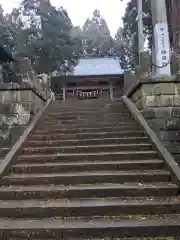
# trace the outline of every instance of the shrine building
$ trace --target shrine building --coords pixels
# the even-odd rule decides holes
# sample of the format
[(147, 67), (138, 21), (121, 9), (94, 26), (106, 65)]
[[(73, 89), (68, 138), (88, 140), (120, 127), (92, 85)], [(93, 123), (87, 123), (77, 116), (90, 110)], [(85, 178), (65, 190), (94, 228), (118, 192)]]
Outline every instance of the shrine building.
[(75, 68), (72, 74), (64, 76), (53, 76), (51, 79), (51, 87), (53, 92), (55, 93), (56, 99), (62, 100), (85, 99), (110, 99), (112, 100), (121, 97), (123, 91), (124, 81), (124, 73), (120, 66), (119, 62), (119, 58), (115, 56), (98, 56), (92, 57), (80, 58), (79, 62)]

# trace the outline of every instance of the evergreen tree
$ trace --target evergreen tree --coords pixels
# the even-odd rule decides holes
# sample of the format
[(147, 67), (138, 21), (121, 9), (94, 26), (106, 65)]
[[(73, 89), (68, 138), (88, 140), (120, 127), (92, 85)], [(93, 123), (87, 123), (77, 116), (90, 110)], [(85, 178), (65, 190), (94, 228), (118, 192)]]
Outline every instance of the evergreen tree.
[[(124, 17), (123, 16), (124, 42), (126, 43), (124, 47), (124, 52), (125, 56), (123, 58), (121, 62), (122, 67), (125, 69), (135, 69), (136, 66), (138, 62), (138, 25), (137, 6), (137, 2), (133, 0), (131, 0), (127, 5)], [(150, 8), (149, 1), (143, 1), (143, 22), (144, 30), (143, 28), (145, 39), (148, 40), (148, 43), (150, 49), (152, 45), (152, 21)]]
[(4, 31), (0, 31), (1, 33), (1, 41), (5, 47), (9, 48), (17, 57), (29, 57), (34, 65), (35, 70), (39, 73), (51, 73), (55, 71), (59, 72), (60, 74), (64, 74), (72, 70), (72, 68), (76, 65), (77, 61), (77, 57), (74, 53), (77, 43), (77, 39), (75, 39), (71, 36), (72, 24), (70, 19), (66, 10), (62, 8), (57, 9), (49, 4), (49, 0), (47, 2), (45, 11), (41, 11), (39, 0), (23, 0), (21, 4), (20, 8), (12, 10), (12, 14), (4, 15), (2, 10), (0, 10), (0, 21), (4, 21), (4, 25), (0, 24), (6, 29)]
[(83, 36), (82, 31), (80, 27), (81, 26), (74, 26), (76, 27), (72, 27), (71, 32), (71, 36), (75, 43), (75, 45), (73, 51), (77, 54), (82, 54), (83, 52), (83, 45), (82, 47), (83, 40)]
[(109, 49), (113, 46), (113, 41), (110, 35), (110, 32), (107, 24), (105, 20), (101, 15), (99, 10), (96, 9), (93, 13), (93, 15), (92, 19), (87, 18), (87, 19), (83, 27), (83, 35), (84, 39), (83, 41), (85, 50), (86, 50), (89, 52), (93, 52), (93, 51), (97, 52), (108, 53)]

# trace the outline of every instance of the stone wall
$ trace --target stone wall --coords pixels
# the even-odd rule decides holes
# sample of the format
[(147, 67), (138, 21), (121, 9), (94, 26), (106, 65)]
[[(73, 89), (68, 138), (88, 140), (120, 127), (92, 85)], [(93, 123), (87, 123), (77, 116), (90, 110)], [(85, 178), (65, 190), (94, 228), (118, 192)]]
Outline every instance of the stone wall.
[(4, 158), (7, 153), (13, 146), (22, 134), (24, 130), (28, 127), (36, 113), (46, 104), (46, 100), (41, 97), (33, 88), (27, 87), (27, 84), (23, 84), (19, 85), (15, 84), (1, 84), (0, 87), (0, 158)]
[[(31, 62), (29, 58), (24, 58), (17, 62), (16, 71), (21, 80), (21, 83), (5, 83), (2, 81), (0, 81), (0, 157), (1, 161), (17, 141), (20, 137), (24, 131), (31, 123), (34, 117), (38, 112), (38, 111), (44, 107), (48, 99), (53, 98), (53, 94), (51, 90), (51, 86), (50, 77), (46, 74), (37, 75), (34, 71)], [(2, 77), (0, 73), (0, 80), (2, 80)]]
[(156, 79), (156, 81), (152, 80), (142, 81), (134, 91), (129, 96), (146, 119), (150, 127), (155, 131), (157, 135), (164, 143), (167, 148), (173, 155), (180, 165), (180, 82), (178, 77), (172, 77), (167, 79)]

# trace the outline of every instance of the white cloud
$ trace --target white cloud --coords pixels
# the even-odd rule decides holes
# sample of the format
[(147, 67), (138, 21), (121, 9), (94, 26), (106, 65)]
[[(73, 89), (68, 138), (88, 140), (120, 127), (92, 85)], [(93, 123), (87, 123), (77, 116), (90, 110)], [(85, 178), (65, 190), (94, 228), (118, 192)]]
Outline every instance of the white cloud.
[[(116, 33), (117, 28), (122, 24), (122, 17), (124, 14), (125, 8), (128, 1), (129, 0), (124, 0), (123, 2), (120, 0), (89, 0), (51, 0), (52, 4), (58, 7), (60, 6), (64, 6), (67, 10), (72, 21), (74, 25), (78, 25), (82, 26), (88, 16), (92, 17), (92, 13), (95, 8), (99, 9), (102, 15), (106, 20), (110, 29), (112, 36)], [(0, 3), (4, 6), (3, 7), (6, 12), (10, 12), (12, 8), (18, 6), (19, 0), (0, 0), (4, 2)]]

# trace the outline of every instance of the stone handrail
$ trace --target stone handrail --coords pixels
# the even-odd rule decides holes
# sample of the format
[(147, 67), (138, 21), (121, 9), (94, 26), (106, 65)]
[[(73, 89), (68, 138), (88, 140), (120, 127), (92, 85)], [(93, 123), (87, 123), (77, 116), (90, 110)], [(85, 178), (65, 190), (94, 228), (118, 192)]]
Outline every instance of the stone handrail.
[(180, 187), (180, 168), (177, 163), (172, 156), (167, 150), (162, 143), (158, 138), (156, 135), (156, 134), (149, 126), (147, 122), (135, 105), (128, 97), (124, 96), (123, 95), (122, 99), (124, 103), (128, 108), (134, 118), (138, 121), (145, 131), (151, 141), (158, 152), (160, 156), (164, 160), (166, 165), (173, 175), (175, 181), (178, 186)]

